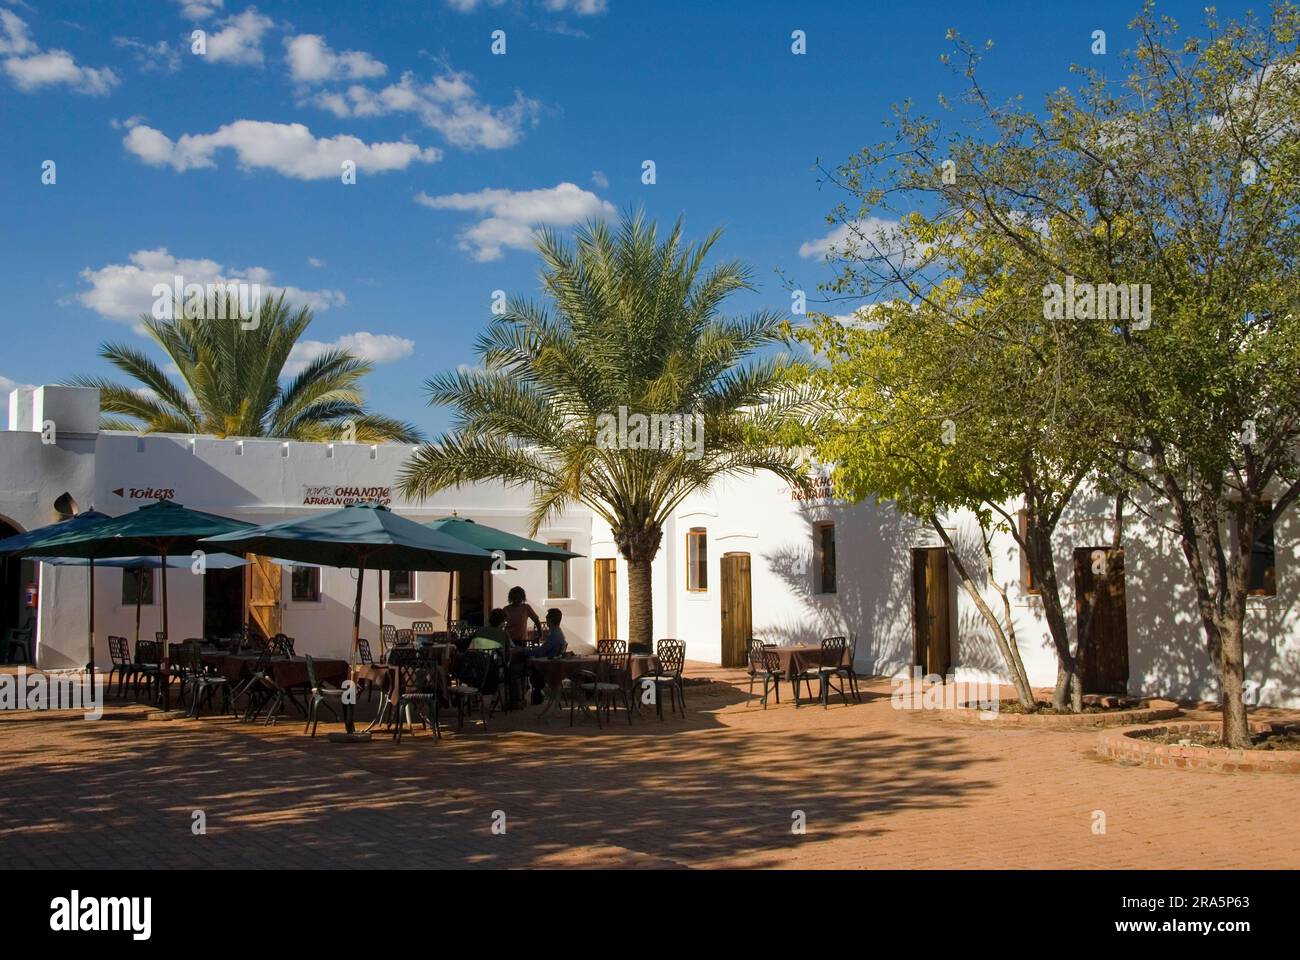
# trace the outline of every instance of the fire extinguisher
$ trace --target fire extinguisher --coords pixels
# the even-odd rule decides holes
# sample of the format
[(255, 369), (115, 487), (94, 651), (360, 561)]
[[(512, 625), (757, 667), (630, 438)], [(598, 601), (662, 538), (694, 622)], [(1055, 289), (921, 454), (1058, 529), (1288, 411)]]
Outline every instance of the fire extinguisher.
[(24, 605), (26, 609), (35, 609), (38, 604), (38, 588), (36, 582), (31, 582), (25, 587), (24, 598)]

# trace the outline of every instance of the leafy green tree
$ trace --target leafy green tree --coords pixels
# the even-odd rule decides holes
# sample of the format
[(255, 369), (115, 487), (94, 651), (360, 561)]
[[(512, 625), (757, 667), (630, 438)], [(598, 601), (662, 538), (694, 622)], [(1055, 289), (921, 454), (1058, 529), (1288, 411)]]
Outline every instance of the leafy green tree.
[[(1225, 744), (1241, 747), (1250, 741), (1243, 696), (1245, 615), (1253, 544), (1300, 495), (1300, 340), (1296, 310), (1300, 203), (1300, 16), (1294, 3), (1278, 2), (1266, 17), (1224, 24), (1208, 9), (1203, 36), (1183, 36), (1178, 25), (1149, 6), (1131, 23), (1134, 45), (1118, 82), (1083, 68), (1077, 89), (1060, 90), (1038, 114), (1017, 101), (996, 104), (977, 78), (980, 53), (957, 36), (949, 59), (966, 88), (945, 121), (917, 115), (905, 104), (895, 115), (893, 136), (864, 149), (828, 176), (852, 195), (833, 215), (851, 229), (836, 290), (846, 294), (924, 300), (931, 286), (956, 270), (940, 237), (959, 238), (1005, 254), (1013, 271), (1080, 292), (1070, 305), (1109, 327), (1110, 338), (1093, 337), (1068, 374), (1088, 389), (1101, 415), (1089, 418), (1098, 449), (1109, 463), (1102, 475), (1119, 478), (1168, 506), (1194, 588), (1209, 653), (1219, 666)], [(908, 213), (922, 219), (928, 232), (912, 230), (927, 244), (896, 252), (862, 227)], [(1108, 297), (1087, 297), (1108, 284)]]
[[(533, 491), (532, 530), (573, 504), (584, 504), (609, 525), (628, 570), (629, 641), (648, 645), (653, 638), (651, 563), (660, 549), (665, 521), (685, 498), (727, 475), (767, 470), (801, 489), (809, 488), (793, 453), (771, 446), (773, 439), (803, 412), (804, 397), (792, 389), (794, 368), (786, 354), (755, 355), (781, 337), (783, 317), (769, 310), (734, 318), (719, 313), (728, 295), (752, 288), (747, 269), (733, 261), (705, 268), (705, 260), (721, 234), (717, 230), (695, 245), (684, 241), (679, 220), (665, 237), (639, 213), (624, 216), (616, 229), (597, 221), (578, 231), (574, 245), (545, 230), (537, 241), (548, 304), (513, 298), (477, 341), (483, 369), (444, 373), (428, 382), (430, 401), (456, 410), (452, 431), (414, 453), (398, 480), (405, 495), (421, 499), (448, 487), (490, 479), (528, 487)], [(675, 446), (612, 442), (607, 427), (622, 407), (632, 415), (683, 417), (698, 434)]]
[[(421, 433), (412, 425), (365, 410), (360, 382), (373, 365), (343, 350), (326, 350), (283, 384), (285, 364), (313, 318), (309, 307), (291, 309), (282, 296), (263, 301), (256, 326), (233, 319), (185, 318), (183, 306), (176, 311), (177, 319), (158, 319), (144, 314), (139, 322), (179, 371), (179, 382), (143, 351), (126, 344), (104, 344), (99, 354), (136, 382), (130, 386), (99, 377), (77, 377), (69, 383), (100, 389), (103, 429), (204, 434), (220, 437), (270, 437), (309, 441), (344, 439), (367, 443), (421, 441)], [(234, 298), (228, 312), (213, 311), (212, 316), (236, 317)]]

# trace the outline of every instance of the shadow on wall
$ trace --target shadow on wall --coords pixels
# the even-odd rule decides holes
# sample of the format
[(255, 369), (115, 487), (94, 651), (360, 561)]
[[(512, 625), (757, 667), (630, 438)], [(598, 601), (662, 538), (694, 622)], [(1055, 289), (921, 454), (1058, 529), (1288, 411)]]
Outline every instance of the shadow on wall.
[[(888, 674), (911, 665), (913, 655), (910, 552), (916, 524), (893, 509), (873, 501), (864, 504), (816, 503), (802, 506), (803, 535), (762, 555), (764, 562), (794, 602), (782, 604), (769, 612), (755, 608), (755, 636), (785, 643), (815, 643), (828, 636), (858, 634), (857, 661), (861, 668), (877, 674)], [(822, 521), (836, 524), (836, 593), (817, 593), (813, 546), (814, 525)]]

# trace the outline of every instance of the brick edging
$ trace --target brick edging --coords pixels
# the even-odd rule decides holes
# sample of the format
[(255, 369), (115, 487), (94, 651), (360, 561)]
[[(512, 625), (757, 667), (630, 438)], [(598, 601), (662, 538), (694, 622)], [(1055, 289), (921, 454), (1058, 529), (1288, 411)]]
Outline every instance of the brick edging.
[(954, 709), (910, 711), (919, 714), (924, 714), (947, 721), (981, 725), (1016, 725), (1042, 729), (1058, 729), (1073, 730), (1117, 726), (1128, 726), (1181, 717), (1181, 710), (1176, 706), (1139, 708), (1098, 713), (1064, 714), (1031, 714), (998, 712), (987, 715), (976, 707), (961, 705)]
[[(1169, 744), (1136, 738), (1134, 734), (1165, 733), (1186, 733), (1220, 730), (1220, 722), (1202, 722), (1181, 723), (1123, 731), (1107, 731), (1100, 736), (1098, 751), (1104, 757), (1136, 763), (1146, 767), (1209, 770), (1224, 772), (1264, 772), (1300, 774), (1300, 751), (1243, 750)], [(1284, 729), (1287, 725), (1262, 722), (1249, 722), (1251, 732), (1260, 733)]]

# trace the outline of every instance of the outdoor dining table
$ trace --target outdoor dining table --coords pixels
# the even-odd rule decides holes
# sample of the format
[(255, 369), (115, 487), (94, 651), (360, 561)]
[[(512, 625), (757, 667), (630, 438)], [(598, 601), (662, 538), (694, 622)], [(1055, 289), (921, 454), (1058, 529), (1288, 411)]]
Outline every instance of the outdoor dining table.
[[(381, 697), (378, 709), (375, 716), (365, 730), (373, 731), (385, 718), (390, 706), (396, 703), (401, 691), (397, 690), (399, 670), (397, 665), (389, 663), (354, 664), (351, 669), (353, 682), (367, 681), (380, 690)], [(455, 648), (452, 644), (435, 644), (426, 644), (425, 649), (434, 652), (440, 672), (440, 682), (444, 676), (452, 661)]]
[[(815, 669), (821, 666), (822, 647), (819, 643), (768, 646), (768, 649), (776, 653), (779, 659), (781, 670), (790, 681), (792, 690), (795, 686), (795, 677), (805, 670)], [(851, 651), (846, 647), (841, 657), (840, 666), (852, 666)]]
[[(268, 677), (286, 699), (305, 715), (306, 711), (294, 695), (294, 690), (305, 690), (311, 685), (305, 656), (271, 657), (266, 663)], [(235, 654), (211, 652), (200, 654), (204, 665), (216, 669), (234, 685), (251, 676), (262, 655), (256, 652), (239, 653)], [(342, 686), (349, 678), (349, 663), (345, 660), (334, 658), (312, 658), (318, 682)]]
[[(527, 663), (533, 687), (542, 689), (546, 701), (538, 715), (539, 719), (543, 718), (554, 709), (558, 709), (564, 681), (575, 684), (581, 681), (584, 674), (595, 674), (599, 660), (596, 655), (547, 658), (531, 657)], [(629, 673), (631, 682), (635, 683), (641, 676), (657, 672), (660, 668), (657, 655), (635, 654), (629, 657)]]

